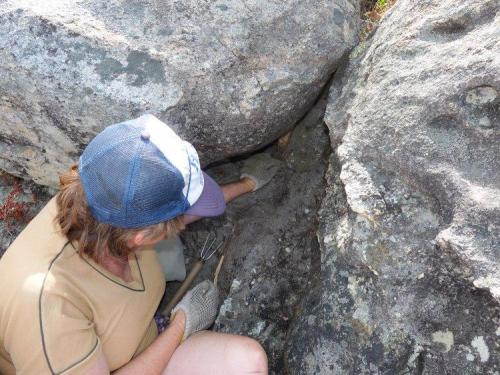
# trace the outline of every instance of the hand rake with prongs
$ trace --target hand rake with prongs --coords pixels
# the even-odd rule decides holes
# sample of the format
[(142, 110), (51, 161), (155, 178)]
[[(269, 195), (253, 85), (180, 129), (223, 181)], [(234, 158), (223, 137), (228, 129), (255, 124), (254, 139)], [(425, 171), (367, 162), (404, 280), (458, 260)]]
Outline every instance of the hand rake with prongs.
[(224, 242), (216, 244), (217, 237), (215, 234), (209, 233), (200, 252), (200, 256), (193, 266), (186, 278), (183, 282), (179, 289), (176, 293), (163, 312), (164, 316), (168, 316), (173, 308), (174, 308), (184, 295), (193, 282), (196, 277), (203, 267), (204, 263), (211, 258), (214, 254), (220, 250)]

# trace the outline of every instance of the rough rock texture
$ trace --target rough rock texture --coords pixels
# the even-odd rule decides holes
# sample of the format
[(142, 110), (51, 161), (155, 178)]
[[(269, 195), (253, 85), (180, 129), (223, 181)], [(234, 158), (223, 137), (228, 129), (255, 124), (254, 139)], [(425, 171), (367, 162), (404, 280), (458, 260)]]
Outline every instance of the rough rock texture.
[[(231, 203), (225, 217), (193, 224), (184, 235), (189, 263), (195, 258), (208, 232), (217, 231), (220, 237), (235, 229), (219, 280), (224, 298), (215, 330), (251, 335), (262, 342), (269, 356), (272, 374), (500, 374), (500, 199), (499, 74), (499, 15), (497, 1), (399, 0), (368, 40), (354, 51), (344, 71), (336, 74), (326, 118), (335, 152), (328, 160), (328, 144), (321, 128), (322, 101), (294, 131), (288, 149), (282, 156), (288, 166), (265, 188)], [(193, 12), (193, 2), (171, 3), (173, 7), (185, 9), (196, 21), (181, 17), (159, 40), (167, 41), (184, 60), (170, 60), (166, 49), (145, 50), (143, 39), (162, 33), (155, 27), (136, 32), (151, 16), (140, 3), (127, 2), (123, 9), (86, 4), (90, 21), (114, 12), (116, 24), (92, 23), (82, 37), (82, 15), (75, 12), (75, 22), (62, 24), (29, 11), (17, 12), (3, 11), (1, 31), (23, 21), (39, 39), (27, 39), (21, 34), (11, 42), (12, 53), (1, 49), (2, 65), (0, 125), (25, 123), (45, 112), (46, 120), (63, 128), (49, 127), (17, 127), (0, 141), (23, 162), (2, 159), (4, 165), (40, 176), (56, 173), (40, 160), (41, 139), (52, 137), (56, 146), (46, 150), (48, 163), (61, 166), (78, 153), (92, 133), (98, 131), (102, 122), (87, 123), (91, 131), (68, 119), (104, 119), (108, 123), (149, 109), (167, 121), (172, 121), (203, 150), (208, 161), (231, 154), (222, 137), (209, 156), (204, 145), (214, 142), (217, 126), (203, 127), (214, 122), (225, 126), (230, 145), (243, 152), (263, 143), (258, 136), (273, 138), (299, 117), (314, 99), (329, 68), (312, 72), (292, 70), (290, 58), (303, 68), (312, 54), (318, 53), (315, 42), (328, 35), (328, 21), (318, 28), (311, 26), (311, 54), (306, 56), (300, 36), (289, 45), (290, 55), (276, 44), (283, 32), (267, 33), (261, 30), (301, 25), (305, 14), (316, 20), (319, 14), (294, 9), (295, 19), (286, 4), (269, 2), (273, 13), (279, 8), (287, 15), (277, 20), (267, 13), (267, 29), (250, 16), (253, 3), (207, 3), (207, 12)], [(246, 29), (231, 28), (235, 34), (214, 34), (231, 49), (205, 47), (206, 56), (187, 48), (213, 35), (205, 31), (228, 30), (231, 17), (256, 32), (247, 39), (241, 37)], [(210, 169), (220, 183), (238, 177), (238, 161)], [(61, 43), (66, 47), (43, 56), (20, 53), (48, 43)], [(4, 79), (6, 66), (27, 76), (35, 71), (38, 75), (31, 80)], [(57, 74), (75, 76), (74, 92), (56, 86), (61, 80)], [(72, 64), (65, 73), (57, 71), (59, 54), (64, 54)], [(201, 76), (186, 81), (187, 66), (194, 60)], [(257, 127), (271, 122), (287, 125), (271, 134)], [(218, 260), (210, 259), (200, 278), (211, 278)], [(301, 6), (318, 13), (324, 3), (299, 2)], [(17, 91), (41, 98), (26, 104), (21, 96), (11, 97)], [(130, 22), (132, 35), (117, 31), (118, 22)], [(16, 67), (17, 60), (35, 64), (46, 70), (43, 74), (27, 65)], [(81, 115), (66, 115), (63, 101), (71, 104)], [(275, 50), (261, 54), (270, 39)], [(234, 13), (224, 21), (217, 11)], [(93, 74), (101, 75), (103, 82), (92, 81)], [(323, 176), (328, 161), (325, 196)], [(253, 76), (262, 87), (252, 89)], [(241, 138), (230, 139), (234, 132), (242, 132)], [(126, 13), (138, 15), (135, 24)], [(196, 28), (202, 16), (209, 21)], [(14, 46), (14, 41), (26, 43), (24, 48)], [(128, 84), (131, 94), (120, 89)], [(329, 52), (317, 59), (330, 59)], [(267, 59), (256, 61), (259, 54)]]
[[(320, 267), (320, 255), (316, 235), (317, 213), (324, 191), (324, 176), (330, 151), (328, 137), (322, 118), (326, 104), (326, 96), (308, 114), (295, 129), (290, 138), (288, 147), (278, 150), (275, 145), (266, 151), (284, 160), (285, 165), (270, 183), (257, 192), (243, 196), (229, 204), (225, 216), (215, 220), (205, 220), (191, 225), (183, 235), (189, 262), (197, 256), (208, 232), (217, 232), (221, 238), (234, 230), (219, 278), (222, 299), (220, 312), (214, 327), (217, 331), (249, 335), (262, 343), (268, 355), (272, 375), (286, 373), (284, 352), (289, 326), (294, 319), (299, 302), (308, 291), (317, 277)], [(210, 169), (209, 173), (220, 182), (235, 180), (239, 175), (239, 161)], [(215, 257), (207, 263), (199, 279), (212, 278), (217, 262)]]
[(335, 78), (325, 119), (336, 155), (332, 155), (327, 180), (327, 193), (321, 209), (319, 234), (321, 254), (321, 278), (303, 301), (300, 317), (292, 325), (287, 353), (287, 366), (293, 374), (500, 374), (500, 123), (499, 118), (500, 66), (499, 43), (500, 18), (498, 1), (399, 0), (369, 40), (355, 49), (345, 70)]
[(192, 0), (159, 2), (148, 0), (105, 1), (71, 0), (44, 2), (32, 0), (2, 0), (0, 13), (0, 168), (19, 176), (28, 176), (38, 183), (56, 186), (58, 174), (74, 161), (91, 138), (107, 125), (149, 112), (168, 122), (182, 135), (191, 141), (201, 153), (205, 163), (253, 150), (270, 143), (291, 128), (312, 105), (329, 76), (336, 69), (340, 57), (356, 43), (359, 18), (359, 6), (357, 0), (315, 1), (290, 0), (286, 1), (229, 0), (225, 1)]

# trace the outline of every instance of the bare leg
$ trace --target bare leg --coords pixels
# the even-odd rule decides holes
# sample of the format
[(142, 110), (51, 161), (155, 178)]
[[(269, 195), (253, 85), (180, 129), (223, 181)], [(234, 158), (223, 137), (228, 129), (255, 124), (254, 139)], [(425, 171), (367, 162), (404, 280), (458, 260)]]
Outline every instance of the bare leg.
[(206, 331), (202, 331), (190, 337), (176, 349), (165, 370), (162, 375), (219, 375), (268, 374), (267, 363), (267, 357), (264, 351), (258, 342), (248, 337)]

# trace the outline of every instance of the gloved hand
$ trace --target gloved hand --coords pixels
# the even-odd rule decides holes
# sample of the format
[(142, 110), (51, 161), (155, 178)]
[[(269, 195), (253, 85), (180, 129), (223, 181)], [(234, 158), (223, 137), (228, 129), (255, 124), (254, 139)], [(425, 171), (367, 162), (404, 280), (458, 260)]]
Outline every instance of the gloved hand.
[(275, 175), (279, 169), (283, 162), (273, 158), (267, 153), (260, 153), (255, 155), (254, 155), (244, 161), (241, 171), (240, 179), (241, 178), (249, 177), (248, 178), (255, 182), (255, 186), (252, 192), (257, 190), (269, 182)]
[(186, 316), (186, 320), (184, 334), (182, 340), (184, 340), (192, 334), (198, 331), (208, 328), (215, 320), (218, 310), (218, 289), (211, 281), (205, 280), (187, 292), (183, 299), (172, 309), (172, 316), (179, 310), (183, 310)]

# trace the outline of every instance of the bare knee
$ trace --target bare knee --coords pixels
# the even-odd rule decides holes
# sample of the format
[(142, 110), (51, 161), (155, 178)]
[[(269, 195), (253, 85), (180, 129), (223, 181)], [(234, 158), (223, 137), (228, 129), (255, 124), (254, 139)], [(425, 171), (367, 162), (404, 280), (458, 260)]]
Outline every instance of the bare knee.
[(246, 375), (253, 374), (268, 375), (268, 369), (267, 356), (261, 345), (255, 340), (251, 338), (237, 335), (205, 331), (194, 334), (190, 337), (176, 350), (163, 374), (168, 375), (180, 374), (184, 375), (206, 373), (222, 375)]
[(232, 362), (231, 367), (237, 367), (241, 374), (268, 374), (268, 362), (266, 353), (259, 342), (251, 338), (240, 336), (231, 343), (228, 343), (228, 355), (226, 358)]

